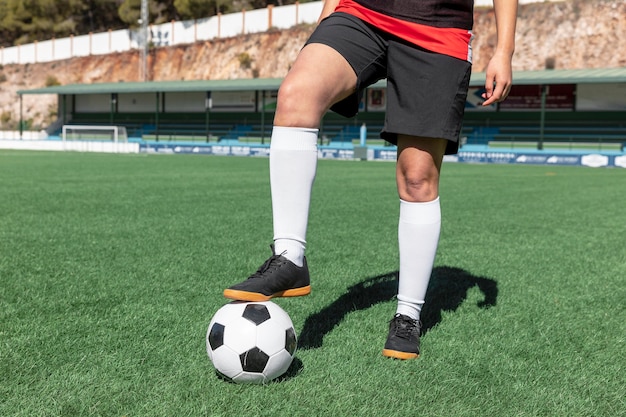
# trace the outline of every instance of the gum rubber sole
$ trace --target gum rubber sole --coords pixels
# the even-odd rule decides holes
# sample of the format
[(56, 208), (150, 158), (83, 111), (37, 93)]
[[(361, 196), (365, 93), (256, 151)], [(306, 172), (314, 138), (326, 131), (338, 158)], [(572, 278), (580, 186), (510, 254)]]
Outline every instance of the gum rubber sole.
[(383, 349), (383, 356), (385, 356), (391, 358), (399, 359), (404, 360), (415, 359), (419, 358), (419, 354), (410, 352), (404, 352), (388, 349)]
[(227, 298), (239, 301), (249, 301), (256, 302), (267, 301), (273, 298), (282, 297), (292, 297), (305, 296), (310, 294), (311, 290), (311, 286), (307, 286), (303, 287), (282, 291), (269, 295), (258, 293), (239, 290), (228, 289), (224, 290), (223, 295)]

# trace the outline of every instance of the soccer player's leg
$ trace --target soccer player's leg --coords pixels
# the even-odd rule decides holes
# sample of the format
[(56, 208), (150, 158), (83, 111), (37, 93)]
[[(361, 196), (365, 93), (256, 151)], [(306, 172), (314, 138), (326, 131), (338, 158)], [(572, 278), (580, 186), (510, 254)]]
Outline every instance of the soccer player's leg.
[(383, 356), (399, 359), (411, 359), (419, 357), (421, 328), (420, 315), (431, 274), (438, 244), (441, 220), (438, 191), (440, 170), (447, 143), (445, 139), (418, 138), (398, 135), (397, 183), (400, 200), (400, 213), (398, 227), (399, 259), (400, 258), (398, 300), (396, 313), (390, 323), (388, 337), (383, 350)]
[(417, 358), (420, 353), (419, 339), (421, 330), (420, 315), (435, 259), (438, 244), (441, 221), (439, 198), (439, 179), (444, 153), (456, 153), (471, 70), (470, 62), (436, 53), (401, 42), (390, 41), (388, 60), (387, 115), (383, 136), (398, 145), (396, 175), (400, 206), (398, 227), (399, 263), (399, 281), (396, 313), (389, 327), (389, 335), (383, 351), (384, 356), (402, 359)]
[(310, 277), (304, 253), (305, 249), (311, 191), (317, 168), (317, 141), (318, 129), (321, 118), (331, 105), (354, 92), (356, 77), (354, 70), (338, 52), (325, 44), (312, 43), (303, 48), (292, 68), (279, 89), (277, 106), (270, 146), (270, 179), (274, 235), (273, 254), (257, 271), (244, 281), (224, 290), (224, 296), (231, 299), (249, 301), (260, 301), (278, 297), (304, 296), (310, 293)]

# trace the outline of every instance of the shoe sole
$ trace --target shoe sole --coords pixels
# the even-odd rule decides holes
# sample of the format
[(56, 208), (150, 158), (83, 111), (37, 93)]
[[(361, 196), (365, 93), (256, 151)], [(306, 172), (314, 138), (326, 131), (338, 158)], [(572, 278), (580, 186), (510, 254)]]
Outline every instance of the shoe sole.
[(308, 286), (299, 288), (286, 290), (269, 295), (258, 293), (245, 291), (228, 289), (224, 290), (223, 295), (227, 298), (239, 301), (250, 301), (255, 302), (268, 301), (273, 298), (282, 297), (292, 297), (305, 296), (310, 294), (311, 290), (311, 286)]
[(405, 352), (388, 349), (383, 349), (383, 356), (385, 356), (391, 358), (405, 360), (415, 359), (419, 358), (419, 353)]

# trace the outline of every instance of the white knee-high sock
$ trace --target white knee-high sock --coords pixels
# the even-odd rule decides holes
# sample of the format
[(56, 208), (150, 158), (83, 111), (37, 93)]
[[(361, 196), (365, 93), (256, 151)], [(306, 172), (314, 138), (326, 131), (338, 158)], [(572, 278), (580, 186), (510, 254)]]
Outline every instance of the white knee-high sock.
[(317, 161), (317, 143), (318, 129), (274, 126), (271, 139), (270, 150), (270, 179), (272, 203), (275, 253), (286, 257), (299, 266), (303, 264), (311, 191), (316, 173)]
[(399, 271), (399, 284), (397, 313), (406, 315), (414, 319), (418, 319), (423, 305), (434, 262), (439, 239), (441, 224), (441, 215), (439, 197), (431, 202), (421, 203), (412, 203), (401, 200), (398, 234), (400, 266)]

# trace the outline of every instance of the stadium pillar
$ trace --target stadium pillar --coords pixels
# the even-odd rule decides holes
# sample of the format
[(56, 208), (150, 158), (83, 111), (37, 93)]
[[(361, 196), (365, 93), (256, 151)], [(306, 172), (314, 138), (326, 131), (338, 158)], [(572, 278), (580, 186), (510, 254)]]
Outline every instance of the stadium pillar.
[(207, 91), (206, 93), (205, 106), (205, 120), (206, 142), (210, 142), (210, 111), (212, 107), (212, 95), (211, 91)]
[(116, 111), (117, 101), (117, 97), (118, 97), (117, 93), (111, 93), (111, 98), (110, 117), (110, 125), (113, 125), (114, 123), (114, 114)]
[(66, 124), (67, 116), (66, 118), (67, 112), (67, 95), (64, 94), (62, 97), (62, 111), (61, 115), (63, 124)]
[(20, 107), (20, 113), (19, 132), (19, 137), (21, 141), (23, 137), (23, 95), (21, 94), (19, 95)]
[(261, 143), (264, 144), (265, 134), (265, 105), (266, 107), (265, 98), (265, 94), (266, 96), (265, 90), (260, 91), (262, 95), (261, 102), (262, 100), (261, 111)]
[(158, 143), (159, 139), (159, 114), (160, 108), (159, 104), (160, 98), (160, 93), (156, 91), (156, 102), (155, 123), (155, 132), (156, 140)]
[(538, 146), (538, 150), (543, 150), (544, 135), (545, 121), (546, 101), (546, 97), (549, 90), (549, 86), (543, 85), (541, 87), (541, 97), (540, 120), (540, 128)]

